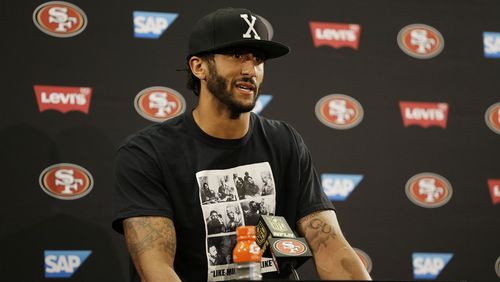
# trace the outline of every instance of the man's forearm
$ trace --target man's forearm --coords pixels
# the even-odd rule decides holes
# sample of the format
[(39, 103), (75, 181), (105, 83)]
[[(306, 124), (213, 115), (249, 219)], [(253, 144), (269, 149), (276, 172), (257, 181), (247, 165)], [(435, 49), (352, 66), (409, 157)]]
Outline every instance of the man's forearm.
[(137, 271), (144, 282), (160, 282), (181, 281), (173, 269), (173, 261), (175, 256), (176, 242), (176, 238), (175, 229), (171, 220), (163, 217), (146, 216), (142, 217), (129, 218), (124, 221), (124, 228), (127, 245), (131, 256)]
[(360, 259), (343, 236), (336, 218), (334, 211), (328, 210), (311, 214), (302, 218), (299, 222), (299, 231), (305, 237), (309, 244), (313, 253), (318, 273), (321, 279), (332, 280), (371, 280), (369, 275)]
[(318, 274), (322, 280), (371, 280), (371, 279), (360, 259), (358, 258), (356, 253), (349, 247), (345, 247), (337, 250), (333, 253), (327, 249), (322, 249), (317, 252), (314, 257)]

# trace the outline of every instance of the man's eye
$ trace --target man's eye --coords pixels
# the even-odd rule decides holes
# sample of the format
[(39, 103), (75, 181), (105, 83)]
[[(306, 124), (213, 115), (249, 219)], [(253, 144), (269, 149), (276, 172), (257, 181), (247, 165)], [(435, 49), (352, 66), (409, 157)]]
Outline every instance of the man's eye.
[(238, 59), (242, 58), (242, 55), (238, 53), (233, 53), (232, 56), (233, 58)]

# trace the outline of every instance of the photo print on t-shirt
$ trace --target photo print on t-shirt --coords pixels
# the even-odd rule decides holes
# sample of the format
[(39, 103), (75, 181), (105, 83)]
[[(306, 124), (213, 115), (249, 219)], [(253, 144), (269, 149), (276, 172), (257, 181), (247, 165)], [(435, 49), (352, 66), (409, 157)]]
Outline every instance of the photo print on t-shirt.
[(232, 253), (233, 249), (236, 244), (236, 235), (230, 236), (224, 236), (214, 237), (208, 238), (207, 242), (207, 246), (208, 262), (210, 266), (217, 265), (224, 265), (232, 263)]
[[(206, 170), (197, 172), (195, 176), (198, 180), (200, 201), (206, 229), (206, 239), (208, 274), (208, 281), (219, 281), (235, 279), (235, 267), (232, 261), (232, 252), (236, 244), (236, 227), (246, 225), (257, 225), (260, 215), (275, 215), (276, 197), (274, 178), (269, 162), (263, 162), (220, 170)], [(272, 267), (263, 267), (262, 272), (277, 271), (274, 265), (266, 263)], [(263, 258), (263, 261), (268, 261), (272, 258)]]

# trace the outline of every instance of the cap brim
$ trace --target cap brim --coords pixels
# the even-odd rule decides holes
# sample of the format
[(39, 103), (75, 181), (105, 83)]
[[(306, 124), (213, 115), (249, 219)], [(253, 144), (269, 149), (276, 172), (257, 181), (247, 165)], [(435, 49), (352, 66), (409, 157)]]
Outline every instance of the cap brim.
[[(219, 45), (207, 50), (205, 50), (201, 53), (210, 53), (218, 50), (225, 49), (233, 47), (243, 47), (254, 48), (260, 51), (265, 55), (266, 59), (278, 58), (287, 54), (290, 52), (290, 48), (287, 46), (279, 42), (263, 40), (248, 39), (246, 40), (233, 41), (228, 43)], [(191, 54), (189, 57), (193, 56), (198, 54)]]

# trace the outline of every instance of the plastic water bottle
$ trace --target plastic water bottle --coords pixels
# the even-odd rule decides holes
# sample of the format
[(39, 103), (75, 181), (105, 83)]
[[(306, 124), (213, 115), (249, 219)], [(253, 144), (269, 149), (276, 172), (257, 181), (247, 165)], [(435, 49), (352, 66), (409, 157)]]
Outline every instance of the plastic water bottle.
[(236, 265), (236, 280), (262, 280), (261, 269), (260, 262), (261, 264), (262, 253), (260, 248), (256, 242), (256, 231), (255, 226), (241, 226), (236, 229), (237, 243), (233, 251), (233, 260)]

